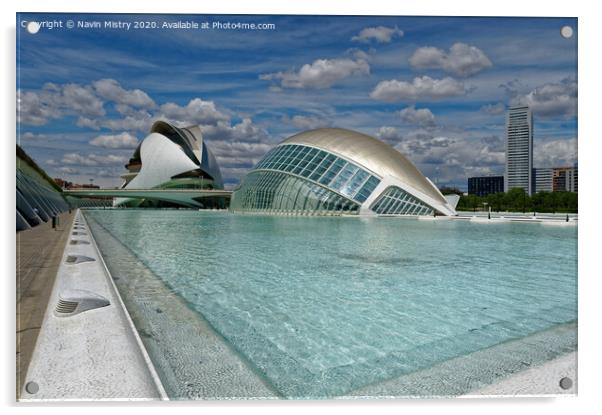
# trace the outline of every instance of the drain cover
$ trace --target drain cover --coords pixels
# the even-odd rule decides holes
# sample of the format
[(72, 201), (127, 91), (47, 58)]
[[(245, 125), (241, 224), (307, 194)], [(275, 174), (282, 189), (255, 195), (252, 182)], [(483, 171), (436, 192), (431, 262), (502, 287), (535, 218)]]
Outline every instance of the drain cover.
[(71, 245), (82, 244), (87, 245), (85, 244), (90, 244), (90, 242), (82, 240), (71, 240), (70, 243)]
[(66, 258), (66, 263), (71, 264), (77, 264), (85, 262), (97, 261), (93, 258), (81, 255), (68, 255), (67, 260)]
[(106, 298), (95, 293), (85, 290), (65, 290), (59, 294), (59, 300), (55, 309), (55, 315), (58, 317), (66, 317), (71, 316), (90, 310), (103, 307), (110, 305), (110, 301)]

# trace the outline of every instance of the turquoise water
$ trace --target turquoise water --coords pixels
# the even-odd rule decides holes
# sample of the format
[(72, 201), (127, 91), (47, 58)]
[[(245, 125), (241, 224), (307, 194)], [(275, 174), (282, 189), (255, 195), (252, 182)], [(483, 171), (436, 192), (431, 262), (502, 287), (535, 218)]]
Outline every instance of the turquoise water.
[(155, 210), (86, 211), (87, 213), (127, 247), (177, 294), (199, 313), (285, 397), (332, 397), (371, 384), (427, 368), (443, 361), (577, 320), (576, 267), (577, 227), (549, 227), (538, 224), (482, 224), (459, 221), (423, 221), (393, 218), (322, 218), (247, 216), (211, 212)]

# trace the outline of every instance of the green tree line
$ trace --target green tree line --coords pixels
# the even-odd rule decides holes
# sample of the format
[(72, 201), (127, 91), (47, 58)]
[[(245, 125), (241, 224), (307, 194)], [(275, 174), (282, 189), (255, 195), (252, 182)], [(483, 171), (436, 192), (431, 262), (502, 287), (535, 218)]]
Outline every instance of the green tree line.
[(482, 197), (475, 195), (462, 195), (455, 210), (473, 211), (482, 210), (488, 210), (491, 206), (491, 210), (497, 212), (501, 211), (522, 212), (561, 213), (577, 213), (578, 209), (578, 197), (577, 193), (569, 192), (539, 192), (529, 196), (523, 189), (515, 188), (505, 193), (494, 193)]

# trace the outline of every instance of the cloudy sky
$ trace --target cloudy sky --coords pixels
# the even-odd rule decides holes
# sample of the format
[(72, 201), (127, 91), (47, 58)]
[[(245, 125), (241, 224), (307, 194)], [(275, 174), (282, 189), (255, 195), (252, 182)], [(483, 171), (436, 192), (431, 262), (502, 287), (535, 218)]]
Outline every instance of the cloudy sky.
[[(535, 167), (548, 167), (574, 164), (577, 150), (577, 19), (541, 18), (350, 17), (288, 16), (70, 15), (19, 14), (18, 21), (69, 20), (79, 21), (170, 22), (274, 23), (274, 30), (209, 29), (205, 30), (162, 29), (146, 30), (41, 28), (37, 34), (30, 34), (18, 23), (17, 53), (18, 141), (51, 176), (86, 183), (91, 179), (103, 186), (118, 186), (128, 158), (157, 118), (183, 126), (198, 124), (220, 164), (227, 186), (233, 186), (274, 144), (299, 131), (328, 125), (356, 130), (381, 138), (409, 157), (425, 174), (440, 185), (453, 185), (465, 190), (467, 176), (504, 173), (504, 110), (509, 104), (528, 104), (533, 108), (535, 123)], [(559, 35), (564, 24), (575, 29), (570, 40)]]

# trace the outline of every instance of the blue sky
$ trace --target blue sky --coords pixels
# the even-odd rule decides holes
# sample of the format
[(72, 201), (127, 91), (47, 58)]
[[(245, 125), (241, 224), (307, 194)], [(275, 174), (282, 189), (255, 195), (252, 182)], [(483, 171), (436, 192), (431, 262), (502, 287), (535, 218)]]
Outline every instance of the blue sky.
[[(465, 189), (467, 176), (504, 173), (504, 108), (512, 104), (528, 104), (533, 108), (535, 123), (535, 167), (550, 167), (576, 163), (577, 141), (577, 20), (572, 18), (519, 18), (282, 16), (22, 14), (17, 16), (18, 116), (18, 141), (50, 175), (87, 183), (92, 176), (101, 186), (119, 186), (126, 161), (157, 118), (183, 125), (198, 124), (221, 165), (226, 184), (233, 185), (274, 145), (293, 134), (311, 128), (330, 126), (354, 129), (383, 139), (408, 156), (425, 174), (440, 185), (452, 185)], [(165, 29), (143, 30), (41, 28), (37, 34), (28, 34), (20, 21), (75, 21), (172, 22), (176, 21), (274, 23), (274, 30), (211, 29), (203, 30)], [(575, 33), (569, 40), (560, 35), (561, 26), (570, 25)]]

